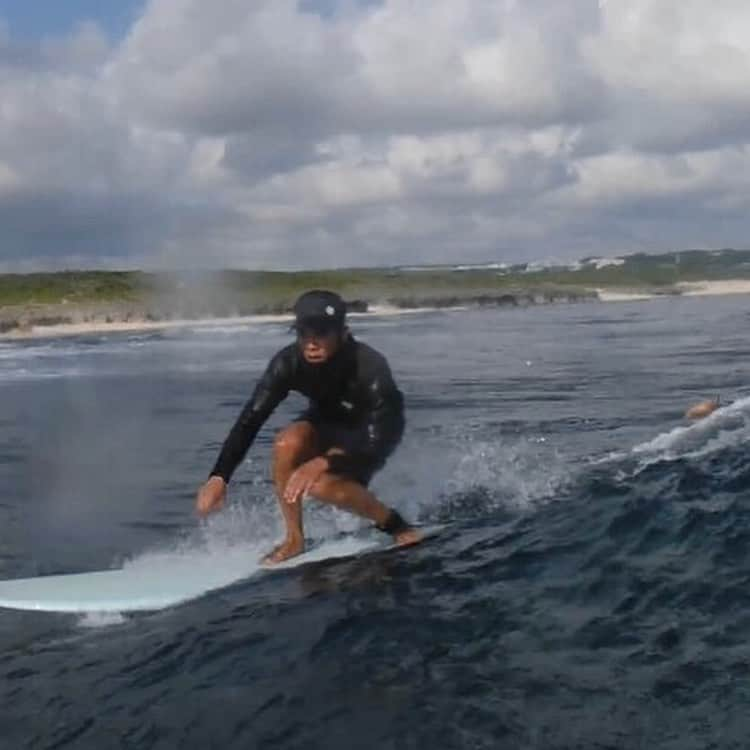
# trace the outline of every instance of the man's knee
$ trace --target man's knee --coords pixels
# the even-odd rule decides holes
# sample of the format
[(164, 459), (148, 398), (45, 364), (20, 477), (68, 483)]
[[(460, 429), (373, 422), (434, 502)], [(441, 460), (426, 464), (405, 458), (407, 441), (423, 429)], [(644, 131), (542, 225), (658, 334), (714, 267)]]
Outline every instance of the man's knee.
[(314, 428), (309, 422), (298, 422), (290, 425), (277, 433), (274, 442), (274, 451), (275, 455), (297, 455), (314, 451), (317, 440), (317, 436)]
[(326, 472), (317, 478), (309, 490), (309, 494), (313, 497), (320, 500), (338, 504), (344, 501), (347, 496), (347, 488), (342, 487), (342, 478), (338, 476)]

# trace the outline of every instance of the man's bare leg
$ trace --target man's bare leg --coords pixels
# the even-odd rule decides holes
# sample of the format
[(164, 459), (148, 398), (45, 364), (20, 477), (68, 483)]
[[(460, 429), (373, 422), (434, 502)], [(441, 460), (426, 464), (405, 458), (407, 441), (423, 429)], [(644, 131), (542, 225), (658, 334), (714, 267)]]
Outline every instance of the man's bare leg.
[(288, 480), (298, 467), (315, 456), (317, 452), (317, 435), (314, 427), (308, 422), (297, 422), (279, 432), (274, 443), (273, 458), (273, 477), (279, 505), (285, 522), (286, 530), (285, 539), (264, 558), (265, 562), (276, 563), (301, 553), (304, 549), (302, 502), (290, 504), (284, 500), (284, 493)]
[[(369, 490), (361, 484), (351, 479), (328, 473), (324, 473), (315, 483), (310, 490), (310, 494), (317, 499), (343, 509), (347, 510), (372, 521), (378, 526), (383, 526), (388, 521), (392, 511), (389, 507), (385, 505)], [(403, 546), (419, 543), (422, 539), (422, 534), (416, 529), (408, 525), (398, 529), (393, 533), (394, 539), (398, 545)]]

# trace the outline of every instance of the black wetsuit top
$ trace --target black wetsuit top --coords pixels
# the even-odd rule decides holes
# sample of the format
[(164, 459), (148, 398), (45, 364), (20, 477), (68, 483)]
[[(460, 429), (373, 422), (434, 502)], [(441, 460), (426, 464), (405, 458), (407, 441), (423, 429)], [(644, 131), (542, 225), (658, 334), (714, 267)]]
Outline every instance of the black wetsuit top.
[(297, 343), (290, 344), (273, 357), (226, 439), (211, 474), (219, 476), (228, 482), (250, 447), (261, 427), (281, 401), (293, 390), (310, 398), (310, 420), (361, 430), (363, 435), (356, 448), (343, 454), (329, 457), (330, 472), (356, 475), (381, 466), (400, 440), (404, 427), (403, 396), (395, 383), (386, 359), (379, 352), (349, 336), (338, 352), (326, 364), (314, 365), (306, 362)]

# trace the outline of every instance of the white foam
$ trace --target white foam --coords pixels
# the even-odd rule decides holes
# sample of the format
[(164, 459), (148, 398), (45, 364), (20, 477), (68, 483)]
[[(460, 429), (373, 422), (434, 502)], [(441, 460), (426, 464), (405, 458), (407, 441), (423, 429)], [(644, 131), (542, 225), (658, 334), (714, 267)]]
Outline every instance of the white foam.
[(708, 416), (689, 425), (677, 427), (650, 440), (635, 446), (632, 450), (633, 454), (648, 453), (666, 453), (674, 451), (680, 451), (687, 443), (692, 446), (701, 441), (707, 441), (713, 437), (715, 433), (725, 427), (729, 428), (733, 417), (743, 417), (750, 406), (750, 396), (734, 402), (726, 406), (719, 408)]
[(718, 409), (705, 418), (687, 425), (681, 425), (634, 446), (628, 451), (615, 451), (591, 462), (596, 464), (623, 460), (633, 456), (638, 459), (636, 474), (656, 463), (687, 458), (692, 459), (703, 457), (724, 449), (742, 444), (750, 440), (750, 397), (745, 397)]
[(87, 628), (91, 628), (110, 627), (114, 625), (123, 624), (127, 620), (120, 612), (90, 612), (82, 615), (79, 620), (78, 624), (82, 627)]

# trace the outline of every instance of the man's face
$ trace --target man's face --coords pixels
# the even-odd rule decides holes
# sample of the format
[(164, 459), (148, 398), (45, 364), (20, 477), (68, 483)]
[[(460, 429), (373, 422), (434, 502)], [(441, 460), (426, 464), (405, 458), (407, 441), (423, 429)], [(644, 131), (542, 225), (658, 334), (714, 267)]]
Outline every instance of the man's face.
[(332, 358), (338, 350), (344, 337), (340, 331), (323, 328), (313, 325), (303, 325), (298, 328), (297, 339), (304, 358), (308, 363), (317, 365), (323, 364)]

